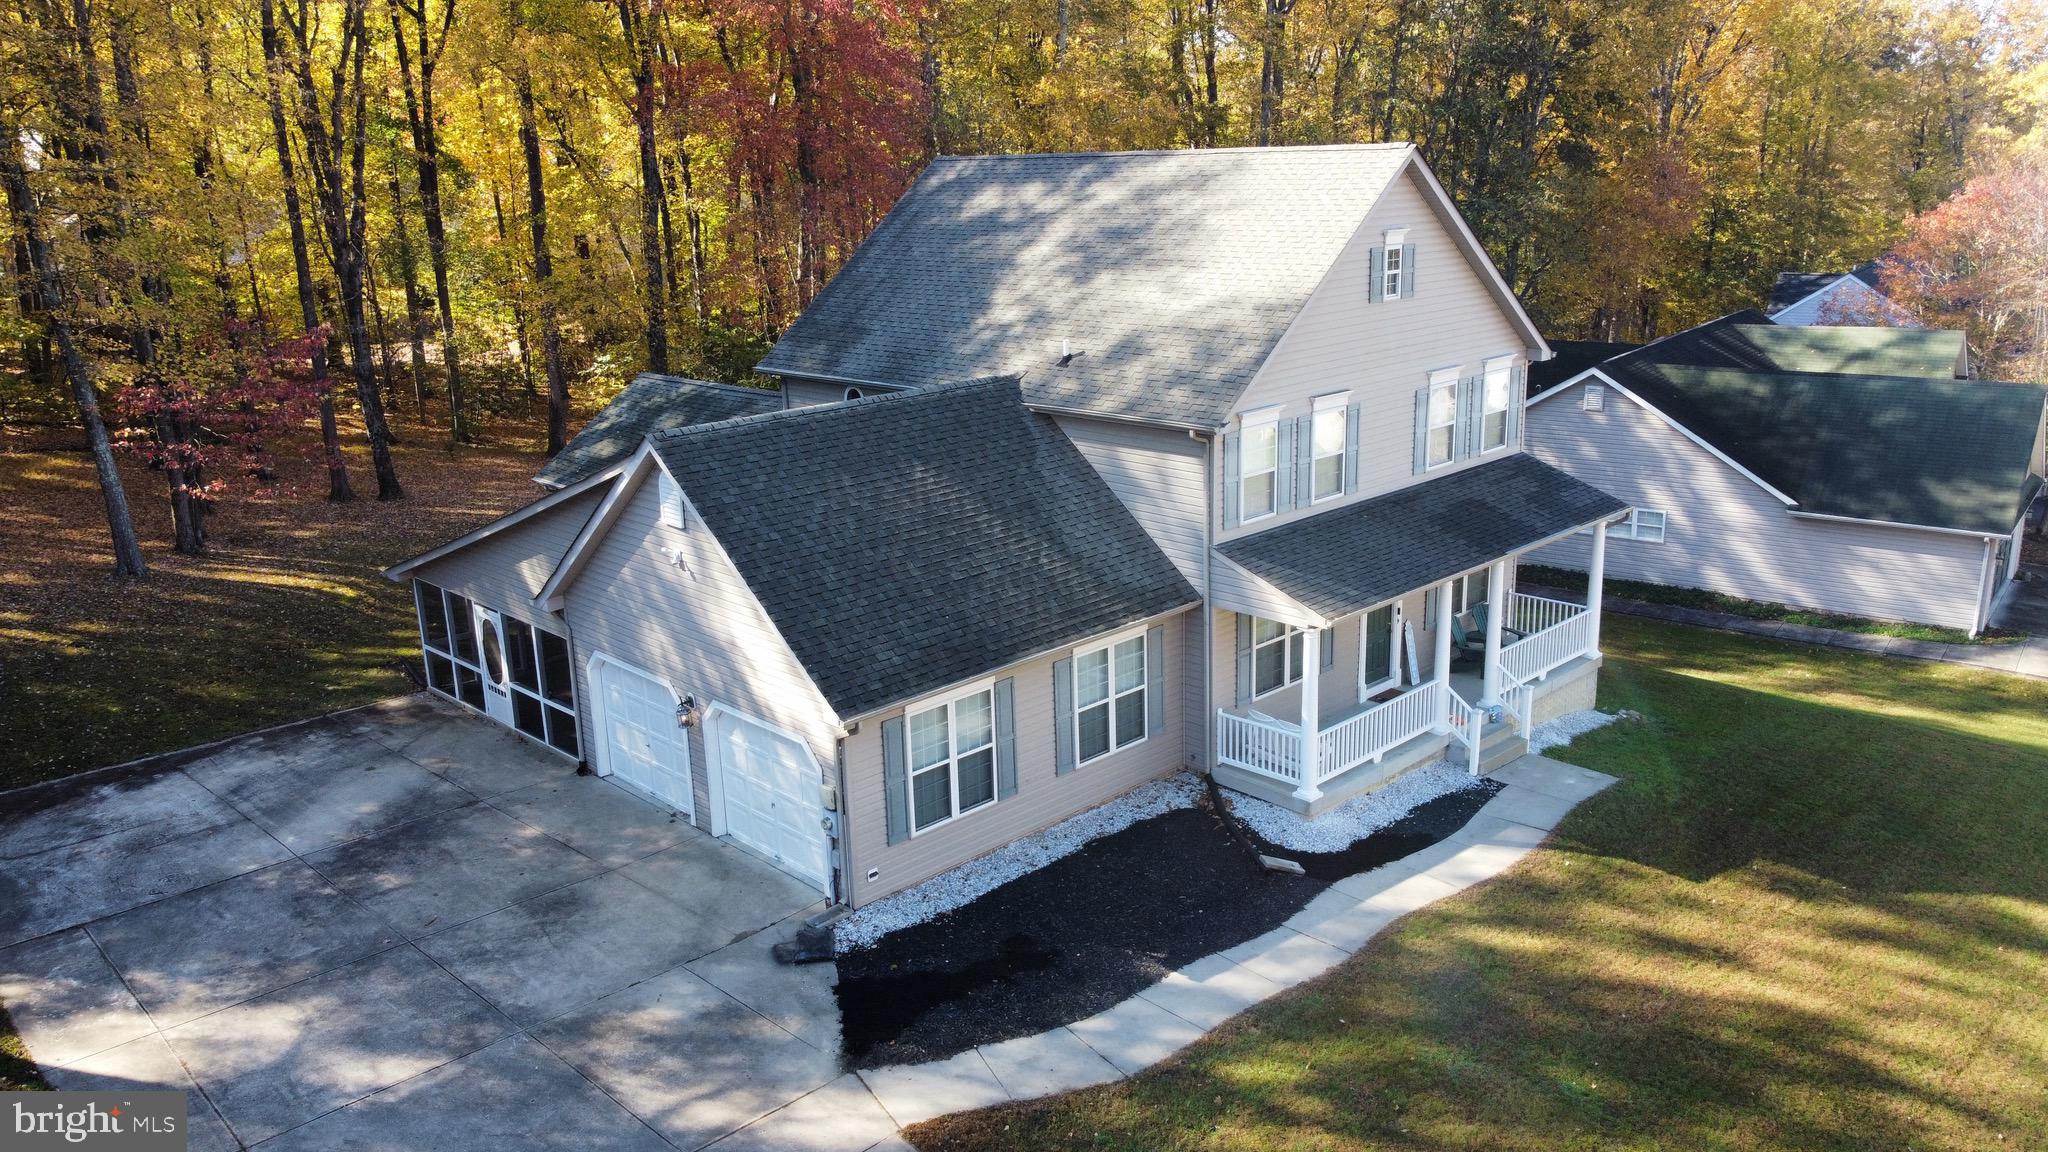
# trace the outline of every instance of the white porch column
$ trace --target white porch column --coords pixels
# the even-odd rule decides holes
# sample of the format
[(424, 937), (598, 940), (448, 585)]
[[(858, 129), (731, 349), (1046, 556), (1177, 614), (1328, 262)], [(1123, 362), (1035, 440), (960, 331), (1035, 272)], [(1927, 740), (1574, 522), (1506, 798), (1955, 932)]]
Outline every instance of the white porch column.
[[(1451, 668), (1452, 581), (1446, 581), (1435, 589), (1436, 604), (1433, 623), (1433, 660), (1432, 679), (1440, 685), (1446, 705), (1449, 701)], [(1450, 731), (1448, 706), (1438, 718), (1437, 728), (1442, 732)]]
[(1589, 650), (1586, 654), (1590, 657), (1600, 657), (1600, 633), (1604, 583), (1605, 549), (1608, 523), (1602, 522), (1595, 526), (1588, 575), (1586, 603), (1590, 619)]
[(1317, 784), (1319, 773), (1319, 704), (1320, 629), (1308, 628), (1303, 630), (1302, 641), (1304, 667), (1301, 685), (1301, 728), (1303, 736), (1302, 769), (1301, 781), (1294, 793), (1295, 798), (1311, 803), (1322, 795)]
[(1508, 598), (1505, 587), (1507, 567), (1505, 561), (1497, 561), (1489, 567), (1488, 586), (1488, 605), (1480, 707), (1490, 708), (1500, 703), (1501, 653), (1503, 629), (1503, 618), (1508, 609)]

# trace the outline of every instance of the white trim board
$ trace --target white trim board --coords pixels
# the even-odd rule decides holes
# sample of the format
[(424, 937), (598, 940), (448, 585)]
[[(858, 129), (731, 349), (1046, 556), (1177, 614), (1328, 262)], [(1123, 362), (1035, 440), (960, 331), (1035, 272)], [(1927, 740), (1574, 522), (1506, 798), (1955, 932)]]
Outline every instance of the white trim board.
[(615, 479), (631, 461), (623, 461), (607, 467), (571, 485), (556, 489), (518, 509), (437, 547), (386, 568), (381, 575), (394, 582), (401, 582), (417, 568), (442, 558), (516, 525), (541, 512), (555, 507), (581, 493)]

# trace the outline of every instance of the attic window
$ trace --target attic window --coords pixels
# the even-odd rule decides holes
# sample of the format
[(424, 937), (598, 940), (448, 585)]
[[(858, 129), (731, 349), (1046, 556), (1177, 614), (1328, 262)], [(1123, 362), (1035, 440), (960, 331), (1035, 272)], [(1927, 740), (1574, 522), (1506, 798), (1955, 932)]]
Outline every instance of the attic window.
[(678, 484), (664, 468), (657, 471), (660, 512), (660, 523), (666, 527), (679, 528), (684, 527), (682, 494)]
[(1394, 229), (1385, 232), (1385, 252), (1383, 266), (1382, 298), (1386, 300), (1398, 300), (1402, 298), (1407, 277), (1405, 242), (1406, 229)]
[(1604, 410), (1604, 387), (1596, 384), (1588, 384), (1583, 388), (1581, 407), (1583, 411), (1596, 412)]

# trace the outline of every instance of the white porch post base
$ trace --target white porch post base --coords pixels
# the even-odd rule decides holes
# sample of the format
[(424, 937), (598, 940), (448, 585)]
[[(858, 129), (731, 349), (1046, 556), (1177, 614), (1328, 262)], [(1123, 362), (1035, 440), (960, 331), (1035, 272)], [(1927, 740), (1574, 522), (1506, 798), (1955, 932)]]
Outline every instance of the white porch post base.
[(1301, 763), (1301, 782), (1292, 795), (1305, 802), (1312, 802), (1322, 796), (1318, 786), (1320, 770), (1319, 757), (1319, 671), (1321, 662), (1319, 629), (1310, 628), (1302, 631), (1303, 675), (1301, 686), (1301, 727), (1303, 739)]
[(1608, 523), (1602, 522), (1595, 526), (1588, 574), (1586, 605), (1590, 619), (1587, 657), (1597, 658), (1601, 655), (1600, 644), (1601, 612), (1604, 595), (1604, 573), (1606, 542)]

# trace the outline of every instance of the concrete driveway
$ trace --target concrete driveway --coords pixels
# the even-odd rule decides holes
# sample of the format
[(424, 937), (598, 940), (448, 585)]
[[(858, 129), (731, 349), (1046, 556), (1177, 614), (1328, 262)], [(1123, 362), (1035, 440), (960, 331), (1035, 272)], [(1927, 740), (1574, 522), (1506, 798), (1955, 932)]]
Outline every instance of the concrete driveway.
[(0, 991), (29, 1050), (57, 1089), (176, 1088), (189, 1092), (192, 1149), (673, 1148), (860, 1150), (893, 1138), (894, 1123), (856, 1077), (840, 1073), (832, 966), (782, 967), (767, 952), (823, 904), (803, 883), (634, 796), (445, 703), (417, 697), (240, 740), (187, 763), (7, 797), (0, 836)]

